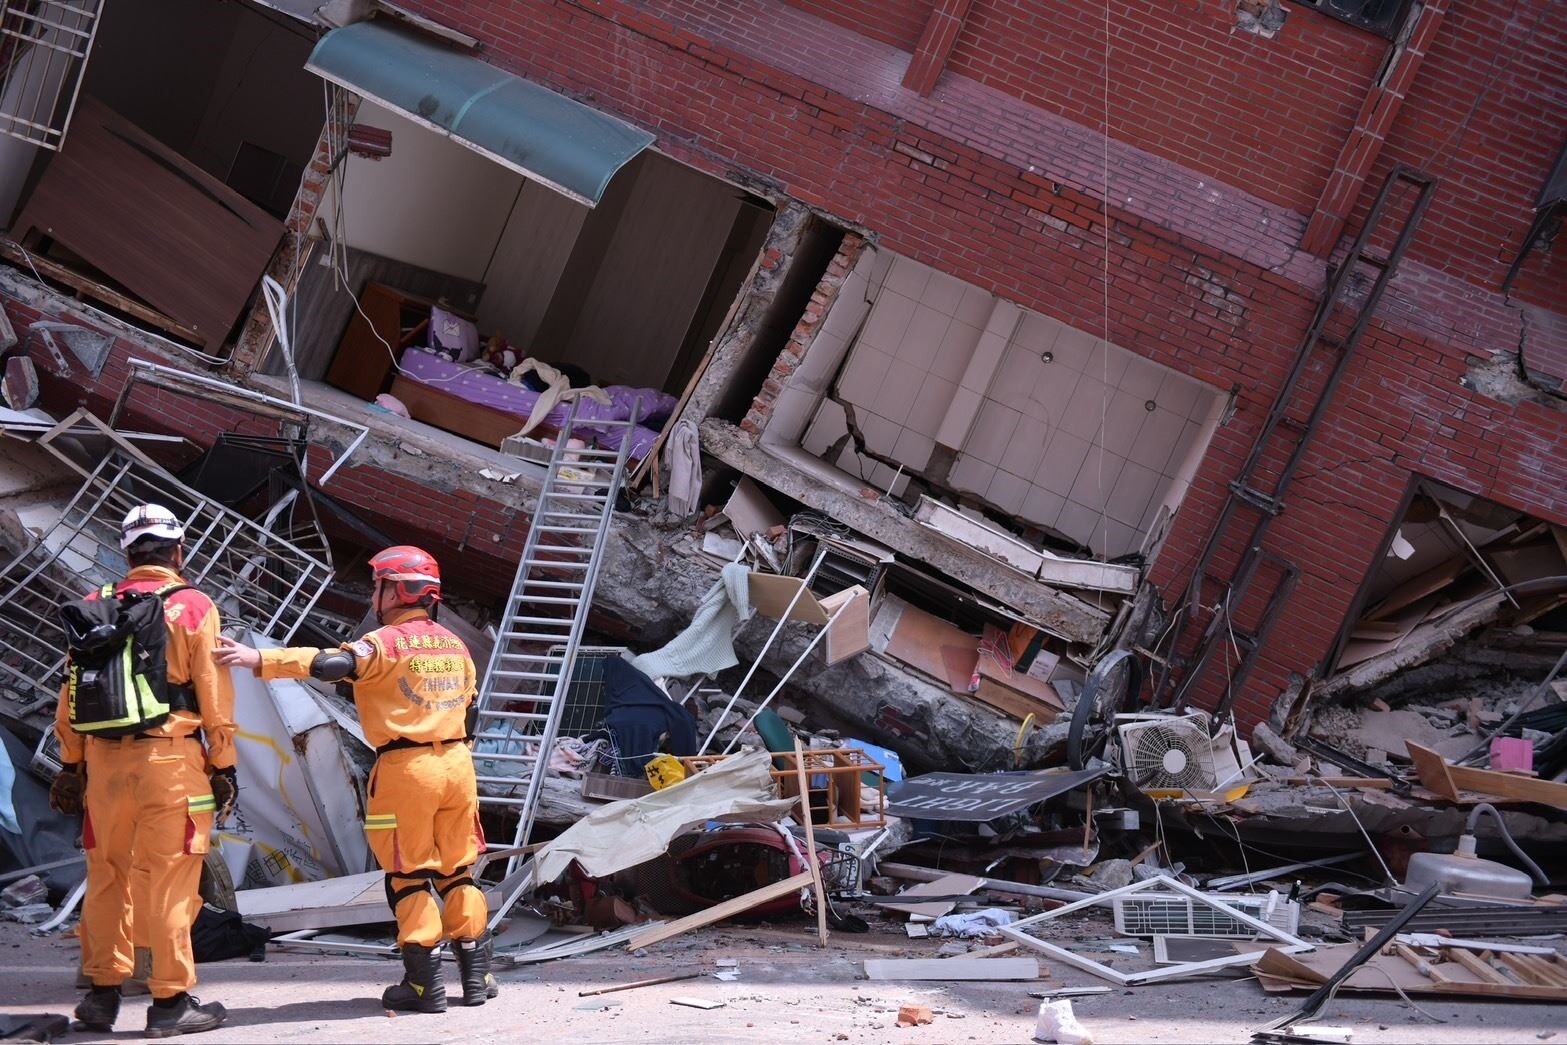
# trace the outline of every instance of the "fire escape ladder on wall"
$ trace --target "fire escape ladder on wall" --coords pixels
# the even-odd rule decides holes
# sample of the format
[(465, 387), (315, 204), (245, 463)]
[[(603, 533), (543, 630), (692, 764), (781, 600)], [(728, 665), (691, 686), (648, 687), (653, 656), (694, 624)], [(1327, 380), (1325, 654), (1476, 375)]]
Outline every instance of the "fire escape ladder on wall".
[(1237, 659), (1217, 711), (1227, 713), (1299, 576), (1295, 563), (1263, 547), (1272, 522), (1285, 510), (1284, 495), (1311, 443), (1317, 427), (1421, 219), (1437, 184), (1435, 179), (1414, 168), (1399, 164), (1387, 176), (1355, 241), (1331, 276), (1327, 291), (1300, 346), (1293, 365), (1260, 430), (1238, 477), (1229, 484), (1230, 492), (1185, 593), (1186, 628), (1191, 626), (1202, 609), (1212, 613), (1193, 654), (1176, 665), (1188, 668), (1175, 686), (1173, 706), (1182, 709), (1197, 693), (1208, 668), (1217, 656), (1228, 666), (1233, 652)]
[(620, 422), (592, 421), (593, 429), (620, 437), (619, 449), (568, 449), (575, 416), (575, 402), (557, 438), (487, 669), (480, 683), (475, 750), (481, 805), (518, 810), (514, 846), (522, 846), (528, 838), (559, 726), (606, 539), (634, 435), (636, 416)]

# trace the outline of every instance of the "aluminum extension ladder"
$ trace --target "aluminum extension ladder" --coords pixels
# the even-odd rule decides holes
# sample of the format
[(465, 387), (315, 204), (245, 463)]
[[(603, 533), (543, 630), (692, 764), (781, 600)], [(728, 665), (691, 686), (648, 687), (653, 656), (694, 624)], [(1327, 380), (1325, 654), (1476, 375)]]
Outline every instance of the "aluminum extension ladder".
[(577, 412), (573, 401), (555, 445), (489, 662), (480, 682), (474, 758), (482, 805), (518, 811), (514, 846), (525, 845), (532, 826), (598, 573), (600, 560), (634, 436), (636, 412), (627, 421), (592, 421), (593, 429), (620, 436), (619, 450), (568, 449)]

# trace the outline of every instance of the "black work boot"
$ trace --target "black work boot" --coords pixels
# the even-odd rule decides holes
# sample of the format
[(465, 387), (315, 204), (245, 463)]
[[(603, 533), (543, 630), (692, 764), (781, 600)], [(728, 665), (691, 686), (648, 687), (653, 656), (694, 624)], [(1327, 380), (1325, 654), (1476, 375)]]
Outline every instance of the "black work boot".
[(460, 973), (462, 992), (461, 1003), (465, 1006), (483, 1005), (487, 999), (498, 997), (498, 985), (491, 971), (493, 940), (492, 934), (486, 931), (478, 939), (453, 941), (454, 954)]
[(386, 989), (382, 1000), (384, 1008), (397, 1011), (435, 1013), (447, 1011), (447, 1001), (440, 963), (432, 949), (411, 943), (402, 945), (402, 957), (405, 968), (405, 975), (402, 981)]
[(111, 1031), (118, 1015), (121, 1003), (121, 990), (119, 986), (107, 987), (92, 986), (81, 1002), (75, 1007), (74, 1016), (83, 1029), (99, 1032)]
[(193, 996), (183, 992), (170, 999), (155, 999), (148, 1012), (145, 1036), (149, 1038), (158, 1038), (213, 1030), (223, 1025), (226, 1019), (226, 1010), (221, 1003), (214, 1002), (203, 1005)]

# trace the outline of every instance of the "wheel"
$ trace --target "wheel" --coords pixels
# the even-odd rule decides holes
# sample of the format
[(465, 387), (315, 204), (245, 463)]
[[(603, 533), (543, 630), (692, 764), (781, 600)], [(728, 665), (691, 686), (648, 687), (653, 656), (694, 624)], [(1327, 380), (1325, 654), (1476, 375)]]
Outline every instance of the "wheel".
[(1078, 771), (1085, 769), (1088, 760), (1102, 750), (1112, 730), (1115, 716), (1139, 692), (1142, 682), (1142, 667), (1130, 649), (1115, 650), (1099, 661), (1089, 673), (1073, 710), (1067, 741), (1067, 758), (1069, 770)]

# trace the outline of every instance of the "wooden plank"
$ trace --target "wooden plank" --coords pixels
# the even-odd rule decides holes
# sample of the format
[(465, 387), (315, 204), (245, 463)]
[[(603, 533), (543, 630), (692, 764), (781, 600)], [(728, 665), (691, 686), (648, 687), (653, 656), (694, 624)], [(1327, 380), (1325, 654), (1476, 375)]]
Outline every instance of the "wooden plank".
[(931, 614), (910, 605), (904, 605), (893, 628), (885, 650), (886, 654), (936, 679), (945, 681), (954, 692), (965, 694), (978, 659), (978, 638)]
[[(1463, 949), (1442, 950), (1444, 956), (1467, 969), (1481, 980), (1493, 984), (1510, 985), (1512, 981), (1494, 968), (1481, 956)], [(1481, 954), (1489, 955), (1489, 951)]]
[[(957, 958), (967, 958), (976, 959), (989, 958), (1009, 953), (1018, 949), (1020, 945), (1015, 940), (999, 944), (975, 949), (961, 955), (953, 956)], [(944, 962), (953, 960), (953, 958), (937, 959)]]
[(143, 303), (118, 292), (43, 256), (23, 251), (19, 245), (9, 238), (0, 240), (0, 254), (28, 270), (36, 270), (36, 274), (66, 285), (85, 297), (132, 316), (152, 326), (196, 344), (201, 344), (203, 340), (193, 329)]
[(826, 922), (826, 900), (817, 855), (811, 811), (808, 782), (805, 769), (805, 759), (799, 736), (794, 736), (795, 768), (801, 799), (798, 804), (806, 836), (808, 869), (810, 873), (816, 902), (819, 945), (825, 949), (828, 941), (828, 932)]
[(631, 937), (627, 944), (628, 951), (647, 947), (683, 933), (704, 927), (745, 912), (770, 901), (811, 886), (814, 877), (808, 870), (790, 878), (725, 901), (710, 908), (656, 927)]
[(47, 235), (157, 309), (194, 331), (197, 343), (216, 350), (239, 319), (283, 234), (283, 223), (101, 103), (84, 95), (74, 111), (69, 146), (54, 155), (13, 228)]
[(1287, 781), (1292, 786), (1306, 786), (1316, 783), (1326, 783), (1334, 787), (1368, 789), (1392, 789), (1394, 782), (1387, 778), (1343, 777), (1290, 777)]
[(1452, 801), (1457, 801), (1459, 788), (1522, 801), (1533, 802), (1567, 810), (1567, 785), (1508, 773), (1451, 765), (1436, 752), (1409, 741), (1406, 746), (1423, 785), (1439, 795)]
[(1439, 565), (1399, 585), (1363, 616), (1363, 620), (1371, 622), (1381, 621), (1448, 586), (1470, 567), (1468, 560), (1462, 557), (1457, 557)]
[(866, 959), (863, 964), (867, 979), (874, 980), (1006, 981), (1039, 979), (1040, 975), (1039, 962), (1033, 958), (973, 958), (970, 954), (959, 957), (940, 959)]
[[(898, 895), (911, 898), (924, 895), (935, 896), (951, 896), (972, 894), (983, 886), (984, 880), (977, 876), (950, 874), (927, 883), (922, 883), (911, 887)], [(881, 905), (883, 909), (932, 918), (939, 917), (950, 912), (957, 902), (952, 900), (887, 904)]]

